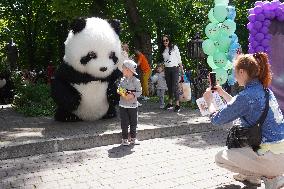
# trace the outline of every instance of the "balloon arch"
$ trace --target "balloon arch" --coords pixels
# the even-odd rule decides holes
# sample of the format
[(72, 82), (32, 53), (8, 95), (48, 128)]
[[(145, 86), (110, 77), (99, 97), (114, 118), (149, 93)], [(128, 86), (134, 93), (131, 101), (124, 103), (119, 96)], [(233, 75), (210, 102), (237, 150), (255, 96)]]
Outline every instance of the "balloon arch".
[(275, 0), (271, 2), (265, 1), (266, 2), (258, 1), (255, 3), (255, 7), (249, 10), (249, 23), (247, 24), (247, 28), (249, 31), (249, 53), (262, 52), (266, 52), (269, 54), (271, 51), (270, 45), (271, 35), (269, 32), (269, 27), (271, 23), (272, 20), (276, 19), (279, 21), (284, 21), (284, 3), (282, 3), (278, 0)]
[(284, 89), (284, 57), (283, 53), (284, 45), (284, 7), (284, 3), (282, 3), (278, 0), (275, 0), (271, 2), (265, 1), (257, 1), (254, 5), (255, 7), (249, 10), (249, 23), (246, 25), (250, 33), (249, 36), (249, 53), (261, 52), (262, 51), (268, 53), (271, 66), (271, 69), (273, 73), (273, 79), (270, 87), (274, 94), (279, 104), (281, 110), (284, 112), (284, 97), (283, 93)]

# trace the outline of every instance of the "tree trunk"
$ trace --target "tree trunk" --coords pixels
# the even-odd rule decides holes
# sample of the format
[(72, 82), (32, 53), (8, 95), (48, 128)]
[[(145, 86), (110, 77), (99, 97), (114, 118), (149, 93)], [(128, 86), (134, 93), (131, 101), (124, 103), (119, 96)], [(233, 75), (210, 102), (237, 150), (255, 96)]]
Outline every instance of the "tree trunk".
[(142, 52), (148, 58), (150, 65), (152, 62), (152, 54), (151, 37), (149, 33), (144, 29), (142, 24), (141, 22), (141, 18), (139, 14), (139, 11), (137, 7), (137, 0), (124, 0), (125, 10), (129, 20), (129, 27), (134, 33), (134, 40), (133, 38), (134, 43), (134, 47)]

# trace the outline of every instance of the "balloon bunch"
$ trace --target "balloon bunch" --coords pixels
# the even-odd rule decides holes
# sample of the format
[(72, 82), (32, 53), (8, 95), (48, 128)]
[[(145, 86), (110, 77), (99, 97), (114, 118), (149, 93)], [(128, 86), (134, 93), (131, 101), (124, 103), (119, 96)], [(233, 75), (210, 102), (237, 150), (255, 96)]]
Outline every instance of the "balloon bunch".
[(233, 66), (232, 61), (235, 56), (240, 48), (237, 35), (234, 33), (236, 29), (236, 24), (234, 21), (236, 14), (235, 8), (231, 6), (228, 6), (229, 0), (215, 0), (215, 7), (211, 9), (208, 15), (210, 22), (205, 29), (205, 33), (208, 38), (203, 42), (202, 46), (204, 53), (208, 55), (207, 62), (208, 64), (216, 74), (216, 78), (219, 84), (223, 84), (227, 81), (228, 77), (228, 70), (231, 70)]
[(249, 22), (247, 25), (247, 29), (248, 29), (250, 33), (249, 38), (249, 53), (261, 52), (265, 52), (270, 53), (271, 50), (270, 47), (271, 34), (269, 34), (269, 27), (271, 23), (271, 20), (276, 19), (279, 21), (284, 21), (284, 3), (282, 3), (278, 0), (273, 0), (272, 2), (264, 1), (265, 2), (259, 1), (255, 2), (255, 6), (253, 9), (249, 9)]

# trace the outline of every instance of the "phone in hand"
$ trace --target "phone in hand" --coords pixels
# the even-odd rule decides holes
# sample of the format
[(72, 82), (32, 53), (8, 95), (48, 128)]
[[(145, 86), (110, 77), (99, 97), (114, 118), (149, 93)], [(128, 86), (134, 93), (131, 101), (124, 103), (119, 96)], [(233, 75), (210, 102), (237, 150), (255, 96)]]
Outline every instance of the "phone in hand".
[(216, 90), (216, 87), (215, 86), (217, 85), (216, 80), (216, 72), (210, 72), (209, 74), (209, 78), (211, 89), (212, 90)]

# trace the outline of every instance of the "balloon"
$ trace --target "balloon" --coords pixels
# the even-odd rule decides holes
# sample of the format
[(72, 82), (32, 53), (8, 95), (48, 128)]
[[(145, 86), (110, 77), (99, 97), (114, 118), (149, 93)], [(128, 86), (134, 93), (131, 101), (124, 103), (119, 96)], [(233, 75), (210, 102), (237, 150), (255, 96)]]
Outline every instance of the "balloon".
[(257, 30), (253, 29), (251, 30), (251, 34), (255, 35), (256, 34), (258, 33)]
[(272, 36), (271, 34), (267, 34), (266, 36), (265, 34), (265, 39), (271, 40)]
[(205, 54), (209, 55), (213, 55), (216, 49), (216, 48), (213, 41), (209, 39), (207, 39), (202, 43), (202, 47)]
[(262, 6), (263, 4), (263, 2), (261, 1), (256, 1), (254, 5), (255, 6)]
[(261, 28), (260, 32), (264, 34), (267, 34), (269, 31), (268, 27), (265, 27), (265, 26)]
[(216, 5), (214, 8), (213, 14), (216, 20), (220, 22), (223, 22), (227, 16), (228, 15), (228, 11), (225, 5)]
[(208, 14), (208, 17), (211, 22), (215, 24), (215, 23), (219, 23), (218, 22), (215, 18), (213, 14), (213, 9), (212, 7)]
[(267, 39), (263, 39), (261, 43), (262, 46), (264, 47), (268, 47), (269, 46), (269, 42), (271, 42)]
[(228, 61), (225, 53), (221, 52), (215, 52), (213, 58), (215, 65), (219, 67), (223, 67), (226, 66), (227, 62)]
[(236, 28), (236, 23), (232, 20), (228, 19), (224, 21), (221, 27), (222, 27), (222, 30), (226, 32), (225, 33), (228, 35), (231, 35), (235, 32)]
[(228, 36), (224, 35), (219, 35), (217, 39), (217, 43), (216, 41), (215, 44), (219, 51), (223, 52), (227, 52), (229, 48), (231, 41), (231, 40)]
[(277, 17), (280, 17), (283, 13), (282, 14), (282, 9), (278, 7), (278, 8), (275, 9), (275, 13)]
[(248, 18), (250, 22), (254, 22), (256, 19), (256, 15), (254, 14), (250, 14)]
[(228, 6), (228, 14), (227, 18), (233, 20), (234, 20), (236, 16), (236, 12), (235, 7), (231, 6)]
[(225, 83), (228, 77), (227, 71), (225, 69), (221, 68), (218, 68), (213, 70), (215, 73), (216, 71), (216, 79), (218, 84), (221, 85)]
[(230, 0), (214, 0), (216, 6), (217, 5), (228, 5), (229, 1)]
[(263, 9), (268, 11), (270, 7), (271, 3), (269, 2), (265, 2), (263, 5)]
[(249, 9), (248, 13), (249, 11), (249, 14), (254, 14), (254, 9)]
[(232, 44), (234, 42), (238, 42), (238, 37), (235, 33), (231, 35)]
[(266, 19), (263, 23), (263, 25), (269, 27), (271, 23), (272, 22), (268, 19)]
[(234, 85), (236, 81), (234, 77), (234, 71), (232, 71), (232, 74), (228, 75), (228, 83), (230, 86)]
[(254, 28), (258, 30), (262, 27), (262, 23), (260, 21), (256, 21), (254, 24)]
[(255, 35), (255, 39), (260, 42), (261, 41), (265, 38), (263, 37), (265, 37), (263, 33), (258, 33)]
[(209, 66), (213, 69), (217, 69), (218, 68), (215, 64), (213, 58), (213, 56), (208, 56), (207, 58), (207, 62)]
[(250, 22), (247, 24), (247, 29), (251, 31), (253, 28), (253, 24), (254, 23)]
[(253, 48), (256, 48), (259, 44), (256, 40), (251, 43), (251, 44)]
[(230, 47), (230, 49), (236, 49), (240, 48), (240, 44), (236, 42), (237, 43), (232, 43)]
[(228, 60), (228, 61), (225, 67), (223, 67), (223, 69), (228, 70), (232, 69), (233, 67), (233, 63)]
[(282, 22), (283, 20), (284, 22), (284, 14), (279, 17), (277, 17), (278, 21)]
[(264, 52), (264, 47), (260, 46), (258, 46), (255, 48), (256, 52)]
[(254, 9), (254, 13), (256, 14), (260, 14), (263, 10), (261, 6), (255, 6)]
[(261, 13), (256, 15), (256, 20), (260, 21), (264, 21), (265, 19), (265, 18), (264, 14)]
[(207, 37), (213, 40), (217, 38), (219, 33), (219, 28), (217, 24), (210, 23), (206, 26), (205, 31), (205, 33)]
[(275, 14), (275, 13), (270, 11), (270, 18), (271, 20), (274, 19), (276, 15)]

